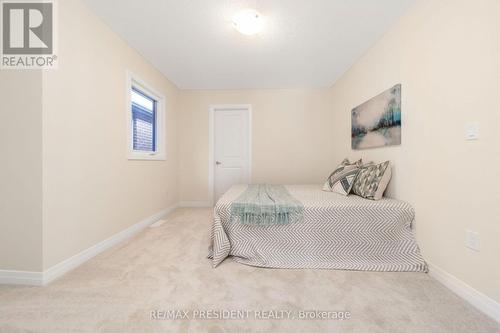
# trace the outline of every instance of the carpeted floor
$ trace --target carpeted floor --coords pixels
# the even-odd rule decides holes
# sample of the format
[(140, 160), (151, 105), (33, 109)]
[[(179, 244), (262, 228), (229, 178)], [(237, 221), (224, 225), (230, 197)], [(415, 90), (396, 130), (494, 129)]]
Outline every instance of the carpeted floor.
[[(0, 332), (287, 332), (378, 332), (500, 332), (500, 326), (425, 274), (419, 273), (385, 273), (321, 270), (278, 270), (249, 267), (227, 260), (215, 270), (211, 268), (210, 262), (206, 259), (211, 213), (210, 209), (180, 209), (169, 217), (168, 222), (159, 227), (147, 229), (135, 237), (98, 256), (46, 287), (0, 286)], [(350, 320), (321, 319), (309, 320), (299, 318), (305, 310), (330, 311), (322, 314), (331, 318), (350, 312)], [(241, 310), (235, 316), (242, 319), (219, 320), (197, 318), (204, 313), (208, 316), (230, 315), (218, 310)], [(189, 312), (153, 312), (160, 320), (151, 320), (151, 311), (185, 310)], [(280, 319), (281, 311), (290, 311), (290, 319)], [(166, 319), (176, 314), (177, 319)]]

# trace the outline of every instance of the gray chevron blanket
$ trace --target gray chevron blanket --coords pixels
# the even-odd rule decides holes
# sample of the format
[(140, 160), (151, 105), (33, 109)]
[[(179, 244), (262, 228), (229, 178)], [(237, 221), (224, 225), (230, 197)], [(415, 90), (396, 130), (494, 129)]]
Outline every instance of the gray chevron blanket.
[(303, 185), (285, 186), (289, 193), (304, 205), (303, 221), (299, 223), (280, 224), (263, 227), (257, 225), (231, 222), (231, 204), (247, 189), (247, 185), (238, 185), (233, 187), (219, 199), (215, 207), (209, 254), (214, 268), (229, 256), (237, 262), (254, 266), (278, 268), (312, 268), (381, 271), (402, 271), (427, 272), (427, 266), (421, 255), (412, 231), (412, 224), (414, 217), (414, 210), (408, 203), (397, 200), (385, 198), (379, 201), (368, 200), (354, 195), (346, 196), (320, 190), (322, 185)]
[(303, 205), (290, 194), (283, 185), (257, 184), (252, 184), (247, 187), (240, 196), (231, 203), (230, 209), (231, 215), (230, 219), (234, 222), (247, 224), (260, 225), (286, 224), (301, 221), (303, 217)]

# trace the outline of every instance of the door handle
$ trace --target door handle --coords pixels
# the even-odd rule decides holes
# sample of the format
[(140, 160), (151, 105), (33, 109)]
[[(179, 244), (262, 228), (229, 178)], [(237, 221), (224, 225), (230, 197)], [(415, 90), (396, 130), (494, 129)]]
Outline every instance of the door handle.
[(215, 163), (216, 165), (220, 165), (223, 164), (219, 161), (216, 161)]

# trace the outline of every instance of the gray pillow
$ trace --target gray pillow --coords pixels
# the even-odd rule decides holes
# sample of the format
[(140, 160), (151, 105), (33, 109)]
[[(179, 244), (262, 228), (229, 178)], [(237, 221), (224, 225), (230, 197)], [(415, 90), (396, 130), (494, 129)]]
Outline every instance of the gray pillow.
[(380, 200), (382, 197), (391, 179), (391, 169), (390, 162), (387, 161), (379, 164), (369, 164), (362, 167), (357, 175), (352, 188), (353, 193), (365, 198), (373, 200)]
[(348, 195), (350, 192), (360, 168), (363, 165), (361, 160), (351, 163), (348, 159), (344, 159), (340, 165), (331, 173), (324, 185), (323, 188), (324, 191), (329, 191), (337, 193), (344, 195)]

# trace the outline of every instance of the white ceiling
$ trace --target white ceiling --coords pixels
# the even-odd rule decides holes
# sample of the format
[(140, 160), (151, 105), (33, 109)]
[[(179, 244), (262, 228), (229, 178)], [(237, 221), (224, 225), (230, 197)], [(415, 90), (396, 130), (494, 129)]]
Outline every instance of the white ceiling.
[[(116, 32), (180, 88), (187, 89), (299, 88), (327, 87), (332, 85), (391, 25), (415, 0), (257, 0), (251, 1), (227, 0), (85, 0), (90, 7)], [(231, 20), (233, 14), (242, 8), (255, 8), (266, 18), (266, 27), (260, 35), (251, 37), (242, 35), (232, 27)]]

